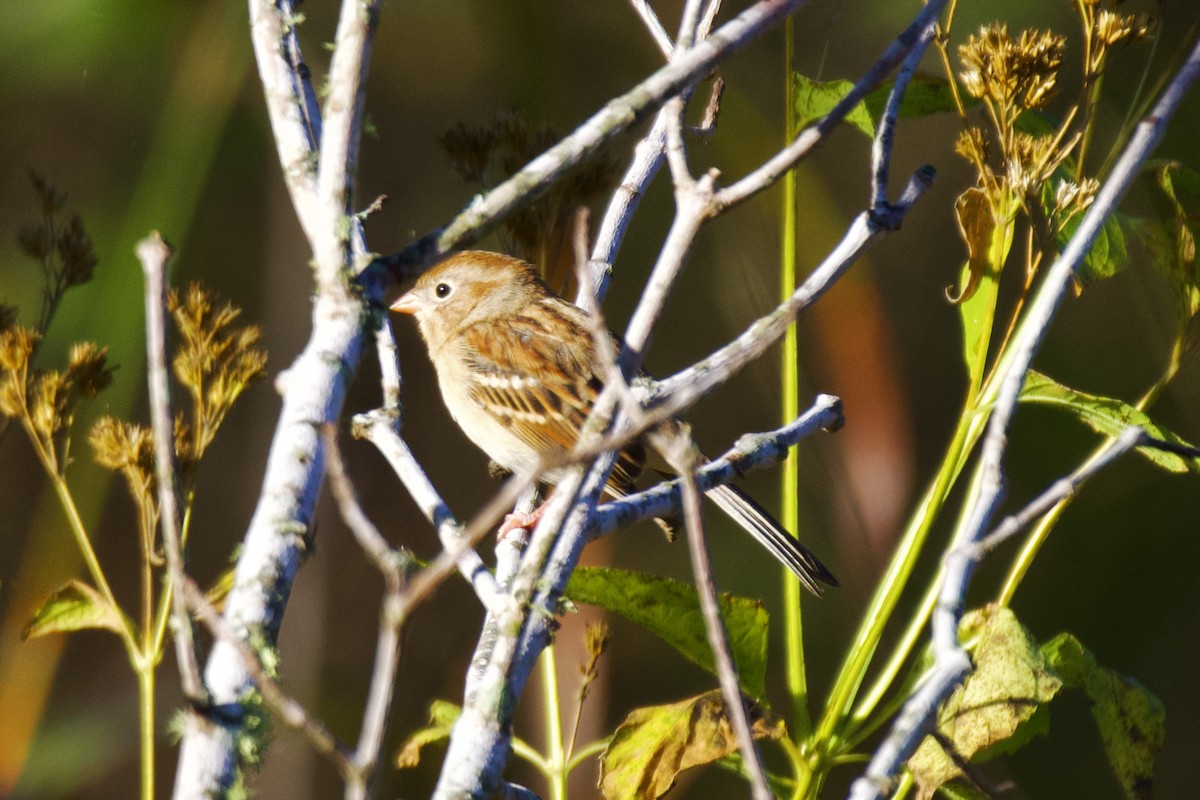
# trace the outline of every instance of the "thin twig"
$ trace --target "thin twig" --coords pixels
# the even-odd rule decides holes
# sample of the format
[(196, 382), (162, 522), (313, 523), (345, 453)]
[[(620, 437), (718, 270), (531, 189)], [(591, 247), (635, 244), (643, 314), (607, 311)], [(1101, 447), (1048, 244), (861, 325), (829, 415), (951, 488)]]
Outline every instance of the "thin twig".
[(182, 550), (180, 517), (177, 492), (174, 424), (166, 360), (166, 265), (174, 252), (157, 232), (153, 232), (135, 248), (144, 272), (147, 346), (147, 366), (152, 427), (154, 431), (155, 467), (162, 536), (171, 588), (173, 635), (184, 695), (196, 706), (207, 703), (191, 626), (181, 588), (185, 573)]
[(236, 652), (268, 707), (273, 711), (290, 727), (302, 733), (310, 742), (315, 750), (328, 758), (346, 782), (353, 780), (356, 771), (349, 749), (330, 732), (323, 723), (310, 715), (301, 703), (286, 693), (276, 680), (270, 676), (258, 655), (206, 598), (202, 589), (190, 577), (185, 577), (182, 584), (185, 606), (211, 632), (215, 639), (226, 643)]
[(1106, 447), (1069, 475), (1058, 480), (1020, 511), (1006, 517), (989, 533), (978, 541), (960, 548), (958, 555), (952, 554), (947, 559), (947, 569), (949, 569), (951, 559), (959, 557), (969, 558), (977, 563), (1002, 544), (1039, 518), (1060, 502), (1066, 500), (1076, 494), (1085, 482), (1132, 448), (1146, 445), (1150, 440), (1141, 428), (1130, 427), (1109, 441)]
[[(338, 47), (359, 47), (363, 53), (334, 55), (339, 77), (354, 82), (354, 90), (332, 89), (350, 103), (329, 110), (337, 116), (337, 131), (323, 131), (308, 74), (294, 36), (295, 18), (290, 0), (250, 0), (251, 35), (280, 161), (297, 216), (313, 251), (317, 281), (312, 333), (303, 352), (276, 383), (283, 389), (283, 403), (264, 472), (261, 494), (247, 530), (223, 616), (229, 627), (243, 639), (270, 644), (276, 640), (294, 579), (311, 543), (307, 539), (323, 474), (323, 444), (317, 431), (320, 423), (337, 419), (364, 346), (363, 297), (344, 280), (356, 255), (367, 252), (358, 220), (348, 218), (351, 170), (358, 135), (362, 78), (375, 0), (345, 0)], [(228, 791), (235, 780), (241, 717), (189, 716), (181, 745), (174, 792), (178, 800)], [(252, 678), (233, 641), (225, 636), (214, 642), (205, 670), (205, 682), (217, 708), (241, 703)], [(378, 302), (379, 282), (367, 286), (366, 302)], [(332, 149), (317, 156), (315, 136)], [(321, 163), (323, 195), (318, 192), (317, 162)], [(343, 163), (334, 165), (333, 149)]]
[(713, 201), (721, 206), (739, 203), (770, 186), (826, 138), (863, 99), (883, 81), (885, 77), (917, 47), (928, 30), (935, 25), (947, 0), (929, 0), (909, 25), (890, 45), (868, 71), (829, 113), (799, 133), (793, 142), (746, 176), (718, 192)]
[(650, 6), (648, 0), (631, 0), (631, 4), (641, 19), (657, 45), (665, 57), (669, 58), (673, 51), (674, 45), (654, 10)]
[[(660, 402), (664, 405), (663, 413), (677, 413), (734, 375), (744, 366), (760, 356), (784, 334), (799, 312), (813, 303), (884, 233), (894, 229), (891, 224), (881, 224), (876, 214), (864, 212), (855, 218), (840, 242), (788, 299), (770, 314), (758, 320), (730, 343), (696, 364), (670, 377), (654, 383), (652, 390), (656, 413)], [(895, 219), (902, 219), (933, 181), (932, 167), (925, 167), (913, 174), (902, 196), (888, 208)]]
[(916, 43), (904, 60), (898, 71), (884, 110), (879, 121), (877, 133), (872, 147), (871, 196), (870, 208), (874, 211), (886, 208), (888, 201), (887, 185), (895, 130), (905, 92), (929, 45), (934, 40), (937, 24), (931, 24), (923, 29)]
[[(717, 486), (731, 482), (750, 471), (777, 463), (785, 457), (789, 448), (808, 436), (820, 431), (837, 431), (843, 424), (841, 400), (833, 395), (821, 394), (814, 400), (813, 405), (790, 424), (769, 432), (745, 435), (728, 451), (695, 472), (695, 480), (700, 491), (706, 492)], [(593, 520), (592, 536), (598, 536), (616, 529), (623, 528), (642, 520), (677, 515), (680, 509), (680, 484), (678, 480), (662, 482), (650, 488), (607, 503), (599, 507)]]
[(713, 657), (729, 720), (736, 736), (755, 800), (769, 800), (773, 797), (768, 786), (760, 754), (756, 746), (740, 690), (737, 669), (732, 657), (728, 635), (721, 614), (703, 520), (701, 493), (698, 489), (695, 474), (700, 458), (699, 453), (687, 431), (681, 431), (667, 439), (663, 436), (654, 437), (656, 445), (679, 475), (682, 497), (683, 515), (694, 577), (709, 644)]
[(330, 488), (342, 517), (368, 556), (383, 575), (386, 589), (381, 605), (375, 659), (358, 741), (352, 760), (356, 767), (356, 780), (347, 782), (346, 797), (350, 800), (368, 796), (377, 779), (380, 763), (379, 758), (394, 696), (396, 677), (399, 667), (402, 629), (407, 617), (402, 611), (405, 583), (404, 556), (392, 548), (362, 510), (346, 471), (337, 442), (335, 425), (326, 425), (324, 431), (326, 442), (326, 467)]
[[(380, 450), (424, 514), (434, 525), (445, 552), (453, 552), (459, 571), (471, 584), (482, 603), (489, 608), (496, 602), (499, 592), (496, 582), (476, 551), (463, 541), (462, 528), (423, 471), (410, 450), (395, 430), (392, 416), (380, 411), (355, 416), (354, 435), (368, 440)], [(414, 589), (425, 584), (414, 581)]]

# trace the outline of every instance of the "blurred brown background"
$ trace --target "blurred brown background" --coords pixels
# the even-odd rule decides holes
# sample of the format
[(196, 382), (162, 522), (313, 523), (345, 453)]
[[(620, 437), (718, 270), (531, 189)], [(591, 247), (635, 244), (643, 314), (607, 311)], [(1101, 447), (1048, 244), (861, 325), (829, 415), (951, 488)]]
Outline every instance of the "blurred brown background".
[[(68, 210), (82, 214), (102, 259), (93, 282), (69, 295), (41, 358), (56, 365), (71, 341), (88, 337), (112, 348), (116, 385), (80, 415), (71, 480), (119, 597), (136, 597), (134, 527), (125, 491), (93, 463), (83, 432), (101, 410), (144, 421), (141, 279), (132, 246), (155, 228), (179, 249), (172, 282), (200, 279), (246, 309), (245, 319), (263, 325), (272, 377), (288, 365), (308, 335), (309, 257), (283, 187), (249, 47), (244, 3), (65, 0), (5, 0), (0, 18), (0, 294), (31, 316), (38, 305), (36, 269), (15, 246), (16, 229), (38, 215), (26, 172), (36, 170), (69, 191)], [(844, 588), (805, 608), (812, 689), (821, 699), (912, 504), (940, 461), (965, 390), (956, 311), (943, 299), (965, 253), (954, 228), (951, 204), (972, 177), (950, 148), (959, 123), (947, 116), (902, 123), (893, 164), (894, 186), (927, 161), (938, 168), (938, 181), (899, 231), (874, 250), (801, 324), (805, 398), (820, 390), (843, 396), (849, 425), (841, 433), (802, 444), (805, 539), (841, 577)], [(625, 2), (446, 1), (385, 4), (367, 90), (372, 133), (363, 142), (358, 203), (386, 193), (391, 201), (367, 226), (370, 247), (388, 253), (450, 218), (471, 196), (438, 147), (438, 137), (457, 122), (483, 123), (507, 111), (566, 132), (662, 63), (661, 56)], [(1168, 731), (1156, 778), (1157, 798), (1194, 797), (1194, 758), (1200, 743), (1197, 628), (1200, 495), (1195, 477), (1167, 476), (1132, 457), (1094, 482), (1061, 522), (1016, 598), (1014, 609), (1041, 639), (1070, 629), (1107, 665), (1142, 680), (1168, 707)], [(74, 544), (21, 432), (13, 429), (0, 444), (0, 793), (25, 798), (133, 797), (136, 785), (136, 689), (117, 639), (99, 632), (20, 643), (16, 634), (38, 601), (80, 567)], [(325, 501), (314, 554), (300, 575), (281, 637), (284, 683), (343, 738), (355, 737), (374, 645), (379, 582)], [(777, 290), (779, 193), (773, 190), (710, 226), (701, 237), (648, 362), (660, 374), (683, 366), (722, 343), (772, 306)], [(1040, 369), (1081, 390), (1132, 399), (1160, 374), (1172, 325), (1166, 288), (1139, 256), (1134, 268), (1066, 303), (1037, 363)], [(190, 568), (203, 582), (215, 578), (239, 543), (254, 503), (279, 402), (266, 381), (240, 401), (203, 465)], [(461, 701), (461, 678), (478, 630), (479, 608), (460, 580), (452, 580), (408, 628), (390, 741), (422, 724), (431, 698)], [(776, 32), (722, 68), (728, 84), (717, 138), (690, 151), (695, 167), (717, 166), (732, 180), (768, 156), (783, 137), (782, 32)], [(483, 457), (462, 438), (443, 411), (412, 325), (400, 319), (407, 437), (460, 519), (468, 517), (491, 492)], [(997, 769), (1029, 797), (1118, 797), (1083, 697), (1066, 697), (1052, 706), (1052, 732)], [(915, 10), (916, 3), (820, 0), (796, 16), (798, 69), (811, 77), (858, 77)], [(586, 710), (593, 732), (610, 730), (635, 706), (676, 700), (716, 684), (652, 637), (620, 621), (601, 670), (608, 681)], [(802, 268), (816, 263), (867, 201), (869, 143), (849, 130), (837, 133), (800, 171)], [(1022, 408), (1011, 439), (1009, 505), (1022, 502), (1079, 461), (1097, 438), (1062, 413)], [(778, 371), (775, 357), (753, 367), (690, 415), (709, 451), (777, 423)], [(362, 500), (386, 535), (428, 558), (436, 539), (376, 453), (345, 442)], [(670, 193), (660, 177), (629, 232), (606, 310), (619, 330), (670, 219)], [(772, 654), (781, 657), (778, 569), (747, 540), (716, 520), (711, 530), (721, 588), (765, 597), (775, 622)], [(340, 783), (297, 735), (280, 730), (254, 788), (262, 798), (335, 796)], [(687, 578), (687, 552), (645, 526), (590, 549), (587, 559)], [(957, 36), (1002, 13), (1012, 29), (1046, 25), (1070, 36), (1068, 64), (1079, 57), (1078, 26), (1068, 2), (962, 3)], [(1154, 417), (1192, 442), (1200, 440), (1200, 371), (1191, 363), (1160, 402)], [(1120, 120), (1148, 49), (1136, 47), (1113, 58), (1097, 151)], [(1192, 92), (1158, 154), (1200, 165), (1200, 95)], [(310, 0), (301, 34), (318, 84), (337, 6)], [(437, 754), (415, 772), (384, 771), (384, 796), (424, 797), (435, 781)], [(675, 792), (691, 797), (742, 796), (737, 779), (713, 769)], [(1176, 50), (1200, 11), (1171, 3), (1159, 60)], [(377, 371), (368, 357), (346, 405), (351, 413), (378, 405)], [(987, 601), (1013, 552), (1010, 546), (980, 570), (974, 599)], [(170, 654), (160, 674), (160, 732), (179, 701)], [(769, 505), (778, 499), (777, 472), (749, 475), (747, 487)], [(176, 753), (162, 736), (159, 789), (169, 792)], [(560, 659), (565, 697), (575, 692), (576, 658), (565, 647)], [(532, 700), (518, 734), (539, 742)], [(784, 703), (782, 672), (773, 670), (771, 695)], [(574, 648), (581, 627), (571, 623), (559, 640)], [(1143, 208), (1148, 197), (1138, 188), (1126, 205)], [(677, 9), (665, 2), (660, 10), (671, 29)]]

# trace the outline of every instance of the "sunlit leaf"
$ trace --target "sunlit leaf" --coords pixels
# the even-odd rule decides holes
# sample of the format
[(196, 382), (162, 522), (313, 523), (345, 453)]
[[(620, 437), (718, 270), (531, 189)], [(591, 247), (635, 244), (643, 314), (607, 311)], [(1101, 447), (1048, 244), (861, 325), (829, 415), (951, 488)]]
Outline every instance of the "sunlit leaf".
[[(687, 584), (656, 576), (610, 568), (582, 568), (575, 571), (567, 587), (566, 596), (573, 601), (603, 607), (654, 633), (692, 662), (715, 675), (715, 667), (696, 590)], [(767, 655), (769, 615), (758, 600), (722, 594), (720, 598), (722, 613), (743, 691), (755, 699), (765, 696), (765, 674)]]
[(446, 701), (436, 700), (430, 706), (429, 714), (430, 724), (414, 732), (403, 742), (396, 756), (396, 768), (410, 768), (418, 765), (422, 748), (447, 741), (457, 720), (461, 713), (461, 707)]
[[(1128, 218), (1118, 213), (1114, 213), (1105, 220), (1091, 247), (1076, 270), (1075, 275), (1078, 283), (1085, 286), (1093, 282), (1111, 277), (1126, 268), (1130, 263), (1124, 227), (1130, 224)], [(1077, 230), (1085, 212), (1079, 212), (1071, 217), (1062, 225), (1057, 237), (1058, 248), (1061, 253)]]
[[(1031, 370), (1026, 376), (1020, 397), (1021, 401), (1057, 406), (1069, 411), (1095, 431), (1110, 436), (1118, 435), (1130, 426), (1139, 426), (1152, 437), (1185, 447), (1192, 447), (1189, 443), (1169, 430), (1159, 425), (1143, 412), (1118, 399), (1089, 394), (1072, 389), (1043, 374)], [(1200, 472), (1200, 459), (1188, 459), (1173, 453), (1151, 447), (1138, 447), (1138, 452), (1158, 466), (1174, 473)]]
[[(732, 754), (739, 746), (725, 712), (725, 705), (721, 692), (713, 691), (673, 704), (643, 708), (633, 711), (617, 729), (601, 759), (600, 791), (609, 800), (659, 797), (670, 789), (679, 773), (689, 768), (711, 763)], [(781, 719), (762, 715), (761, 710), (752, 709), (751, 721), (753, 737), (778, 739), (787, 734)]]
[[(794, 98), (796, 105), (798, 127), (802, 128), (827, 115), (854, 87), (854, 82), (840, 79), (822, 82), (797, 74), (794, 78)], [(949, 83), (943, 78), (926, 75), (915, 75), (909, 82), (899, 108), (900, 118), (916, 118), (936, 113), (952, 111), (956, 108)], [(855, 106), (846, 117), (846, 122), (870, 138), (876, 136), (876, 123), (882, 114), (895, 82), (890, 80), (880, 85)], [(967, 98), (968, 105), (977, 102), (972, 98)]]
[(1136, 800), (1151, 796), (1154, 760), (1164, 741), (1165, 709), (1160, 700), (1134, 679), (1119, 674), (1098, 664), (1094, 656), (1073, 635), (1064, 633), (1047, 642), (1041, 650), (1068, 688), (1082, 688), (1092, 702), (1091, 712), (1099, 730), (1108, 761), (1128, 798)]
[[(932, 75), (914, 75), (906, 88), (899, 110), (899, 118), (917, 118), (939, 113), (943, 113), (956, 111), (956, 106), (950, 84), (945, 78)], [(882, 115), (895, 81), (889, 80), (868, 94), (864, 102), (872, 119), (877, 119)], [(963, 98), (964, 105), (969, 107), (979, 101), (969, 96)]]
[(72, 579), (57, 589), (44, 601), (23, 629), (22, 638), (26, 640), (55, 633), (62, 633), (86, 629), (104, 629), (119, 633), (125, 628), (120, 611), (108, 603), (95, 589), (79, 580)]
[[(842, 79), (823, 82), (813, 80), (797, 73), (794, 77), (793, 97), (795, 102), (797, 127), (801, 129), (825, 116), (847, 95), (854, 85), (852, 81)], [(860, 102), (845, 117), (846, 122), (870, 137), (875, 136), (875, 123), (866, 106)]]
[[(938, 710), (937, 729), (960, 758), (968, 760), (980, 751), (1014, 735), (1020, 725), (1032, 717), (1038, 706), (1051, 700), (1063, 683), (1049, 668), (1037, 642), (1009, 609), (993, 607), (965, 614), (960, 627), (960, 637), (965, 641), (976, 640), (971, 652), (975, 668)], [(918, 786), (917, 796), (923, 799), (931, 797), (938, 787), (961, 774), (961, 770), (936, 740), (928, 736), (908, 763)]]

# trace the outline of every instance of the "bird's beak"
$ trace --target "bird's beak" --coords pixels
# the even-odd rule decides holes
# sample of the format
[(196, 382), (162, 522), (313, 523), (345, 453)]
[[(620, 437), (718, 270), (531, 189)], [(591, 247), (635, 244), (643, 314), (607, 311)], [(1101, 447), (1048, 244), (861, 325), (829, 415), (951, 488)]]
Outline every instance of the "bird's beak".
[(394, 302), (390, 307), (391, 311), (408, 314), (415, 314), (422, 306), (421, 300), (414, 291), (409, 291)]

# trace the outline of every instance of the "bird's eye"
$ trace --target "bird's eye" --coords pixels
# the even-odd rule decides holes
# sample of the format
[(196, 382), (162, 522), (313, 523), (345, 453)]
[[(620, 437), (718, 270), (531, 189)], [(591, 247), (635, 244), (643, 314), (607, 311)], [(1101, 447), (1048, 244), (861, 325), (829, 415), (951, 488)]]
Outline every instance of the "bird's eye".
[(435, 288), (435, 294), (437, 298), (444, 299), (451, 295), (453, 290), (451, 285), (447, 283), (439, 283)]

